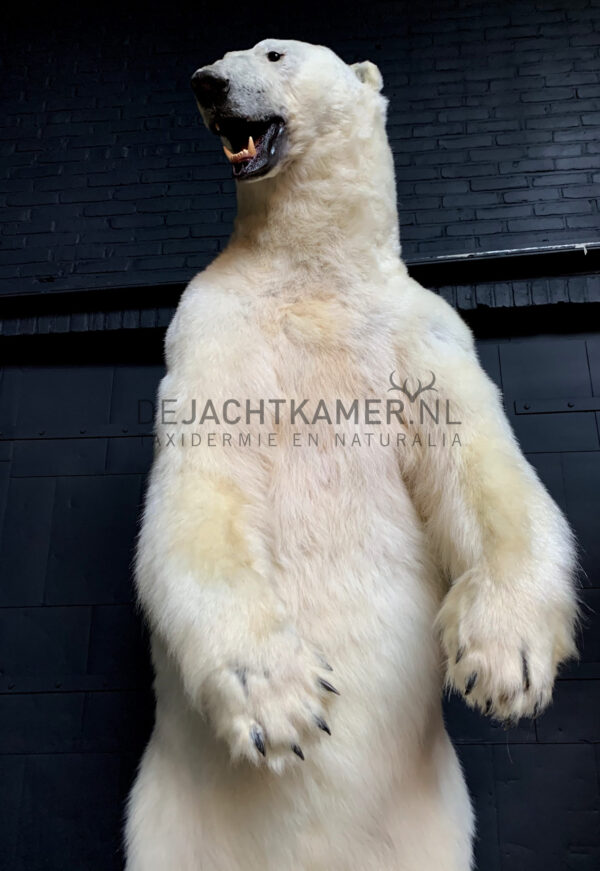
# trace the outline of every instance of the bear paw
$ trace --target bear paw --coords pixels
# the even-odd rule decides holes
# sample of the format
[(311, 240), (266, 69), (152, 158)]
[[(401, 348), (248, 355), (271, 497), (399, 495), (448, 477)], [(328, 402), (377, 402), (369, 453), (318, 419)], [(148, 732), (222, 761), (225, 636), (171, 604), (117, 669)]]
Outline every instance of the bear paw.
[(205, 697), (208, 713), (218, 735), (227, 742), (233, 759), (246, 759), (256, 764), (267, 764), (272, 770), (280, 772), (292, 761), (304, 761), (304, 747), (324, 733), (332, 735), (326, 717), (326, 709), (331, 698), (339, 693), (329, 679), (332, 669), (323, 657), (290, 631), (277, 634), (261, 646), (238, 661), (228, 663), (212, 673), (207, 682)]
[(455, 583), (446, 596), (437, 619), (443, 650), (446, 657), (446, 686), (460, 693), (468, 705), (504, 722), (508, 726), (515, 725), (521, 717), (536, 717), (549, 705), (558, 664), (576, 653), (573, 638), (575, 605), (569, 594), (554, 597), (519, 588), (496, 585), (487, 579), (468, 574)]

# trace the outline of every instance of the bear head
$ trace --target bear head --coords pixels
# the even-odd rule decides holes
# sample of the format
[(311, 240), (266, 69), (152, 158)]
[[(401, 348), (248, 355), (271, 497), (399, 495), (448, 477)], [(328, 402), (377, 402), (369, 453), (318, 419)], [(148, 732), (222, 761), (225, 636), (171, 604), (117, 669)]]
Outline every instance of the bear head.
[(192, 86), (203, 120), (210, 131), (220, 136), (235, 179), (239, 181), (255, 181), (278, 174), (292, 164), (309, 161), (322, 165), (332, 160), (343, 160), (344, 154), (361, 147), (361, 142), (377, 134), (385, 134), (386, 101), (380, 93), (383, 83), (378, 68), (369, 61), (348, 65), (328, 48), (290, 40), (266, 39), (249, 50), (228, 52), (221, 60), (197, 70), (192, 77)]

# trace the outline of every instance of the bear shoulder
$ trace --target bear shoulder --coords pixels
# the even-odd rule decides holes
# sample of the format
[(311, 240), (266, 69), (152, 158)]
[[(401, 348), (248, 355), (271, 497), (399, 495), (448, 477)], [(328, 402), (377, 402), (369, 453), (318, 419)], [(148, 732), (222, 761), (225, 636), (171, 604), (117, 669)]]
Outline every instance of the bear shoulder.
[(184, 290), (168, 328), (165, 339), (165, 353), (167, 368), (171, 369), (176, 365), (191, 360), (201, 363), (203, 357), (220, 357), (228, 350), (233, 351), (247, 335), (252, 321), (248, 316), (249, 298), (237, 292), (233, 284), (221, 281), (208, 269), (193, 278)]
[(438, 294), (423, 287), (412, 279), (408, 279), (408, 285), (406, 289), (409, 317), (413, 333), (424, 345), (436, 347), (441, 351), (454, 349), (467, 353), (472, 353), (474, 349), (474, 340), (471, 330), (452, 306)]

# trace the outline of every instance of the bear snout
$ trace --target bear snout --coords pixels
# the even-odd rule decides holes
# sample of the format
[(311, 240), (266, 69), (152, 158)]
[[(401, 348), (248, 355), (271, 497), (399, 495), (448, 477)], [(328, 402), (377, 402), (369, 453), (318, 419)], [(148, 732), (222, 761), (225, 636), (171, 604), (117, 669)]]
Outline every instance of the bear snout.
[(191, 83), (192, 89), (200, 106), (204, 108), (221, 105), (225, 100), (230, 88), (230, 83), (228, 78), (208, 68), (201, 68), (194, 73), (191, 79)]

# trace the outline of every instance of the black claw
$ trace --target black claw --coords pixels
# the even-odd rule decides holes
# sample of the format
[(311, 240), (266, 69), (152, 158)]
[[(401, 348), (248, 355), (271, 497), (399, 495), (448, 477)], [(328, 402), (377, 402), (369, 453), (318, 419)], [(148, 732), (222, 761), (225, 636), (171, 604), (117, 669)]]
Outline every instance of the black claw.
[(318, 728), (325, 732), (329, 735), (331, 735), (330, 729), (327, 723), (324, 719), (319, 716), (315, 716), (315, 721)]
[(523, 681), (524, 691), (527, 692), (530, 688), (530, 677), (528, 663), (526, 656), (523, 651), (521, 655), (522, 659)]
[(465, 650), (463, 646), (459, 647), (457, 653), (456, 652), (455, 664), (458, 664), (464, 656)]
[(340, 695), (339, 691), (330, 683), (326, 680), (322, 678), (319, 678), (319, 683), (323, 689), (327, 691), (335, 694)]
[(334, 672), (332, 667), (325, 658), (322, 654), (318, 654), (318, 657), (321, 667), (326, 670), (330, 672)]
[(267, 756), (266, 755), (266, 750), (262, 734), (260, 730), (257, 726), (253, 726), (251, 730), (251, 737), (254, 744), (256, 748), (263, 757)]
[(532, 719), (537, 719), (540, 713), (540, 705), (537, 701), (534, 706), (532, 715)]
[(486, 716), (490, 713), (492, 706), (492, 699), (487, 699), (485, 708), (484, 713)]
[(473, 672), (469, 677), (466, 683), (464, 691), (465, 696), (469, 695), (473, 689), (477, 681), (478, 676), (477, 672)]
[(236, 677), (237, 676), (246, 694), (248, 689), (247, 684), (247, 668), (235, 668)]
[(293, 752), (302, 760), (304, 761), (305, 758), (302, 750), (299, 745), (293, 744), (292, 747)]

